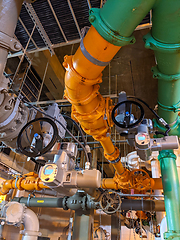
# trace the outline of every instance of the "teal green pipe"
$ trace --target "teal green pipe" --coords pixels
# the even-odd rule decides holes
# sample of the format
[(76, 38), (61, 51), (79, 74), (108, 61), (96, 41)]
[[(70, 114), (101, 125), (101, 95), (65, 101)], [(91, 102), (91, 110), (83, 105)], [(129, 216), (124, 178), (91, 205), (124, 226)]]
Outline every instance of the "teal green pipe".
[[(180, 0), (158, 0), (153, 8), (152, 24), (152, 31), (144, 37), (145, 45), (148, 48), (154, 50), (155, 55), (157, 62), (157, 66), (152, 68), (153, 76), (158, 79), (158, 113), (160, 117), (164, 118), (171, 128), (170, 134), (180, 136), (180, 119), (178, 115), (178, 112), (180, 104)], [(160, 152), (158, 159), (160, 162), (163, 186), (165, 207), (166, 210), (167, 226), (168, 231), (164, 235), (164, 239), (169, 239), (180, 240), (180, 192), (178, 175), (177, 173), (176, 158), (172, 150)], [(162, 130), (163, 126), (156, 121), (155, 126)]]
[(155, 2), (154, 0), (130, 0), (126, 1), (114, 0), (108, 0), (104, 6), (100, 11), (100, 14), (101, 18), (106, 25), (112, 30), (118, 34), (124, 37), (128, 37), (131, 36), (134, 30), (137, 26), (147, 14), (153, 6)]
[(166, 213), (167, 223), (167, 227), (168, 231), (169, 232), (165, 233), (165, 238), (171, 237), (175, 237), (174, 240), (176, 239), (180, 239), (178, 235), (179, 235), (180, 231), (180, 201), (179, 203), (180, 196), (178, 175), (177, 171), (176, 160), (176, 156), (177, 155), (173, 154), (173, 150), (164, 150), (162, 151), (161, 151), (158, 157), (160, 164), (162, 176), (163, 189), (164, 193), (164, 198)]
[[(169, 133), (173, 135), (178, 134), (180, 137), (179, 121), (178, 112), (180, 104), (180, 39), (180, 0), (157, 0), (153, 8), (152, 22), (153, 22), (151, 34), (146, 35), (144, 38), (146, 47), (154, 50), (155, 55), (157, 62), (157, 67), (152, 69), (154, 75), (158, 80), (158, 112), (160, 116), (166, 120), (170, 125), (173, 130)], [(161, 125), (156, 125), (161, 129)]]
[(123, 46), (128, 44), (132, 44), (135, 42), (135, 38), (131, 35), (136, 27), (143, 19), (151, 9), (156, 1), (154, 0), (130, 0), (126, 1), (116, 0), (108, 0), (103, 7), (104, 8), (98, 9), (94, 8), (90, 9), (90, 13), (89, 20), (91, 24), (95, 27), (98, 32), (104, 39), (113, 44), (119, 46)]

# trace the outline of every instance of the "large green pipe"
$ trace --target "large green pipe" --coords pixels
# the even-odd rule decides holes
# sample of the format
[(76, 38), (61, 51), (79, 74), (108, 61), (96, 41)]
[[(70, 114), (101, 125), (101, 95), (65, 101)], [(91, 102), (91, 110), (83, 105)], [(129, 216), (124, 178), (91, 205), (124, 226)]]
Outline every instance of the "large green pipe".
[[(153, 22), (151, 34), (146, 35), (144, 38), (146, 47), (154, 50), (155, 55), (157, 62), (157, 67), (152, 69), (154, 73), (154, 77), (158, 78), (158, 101), (159, 105), (158, 110), (159, 115), (167, 121), (171, 125), (172, 131), (169, 133), (171, 134), (180, 136), (179, 122), (178, 113), (178, 109), (180, 101), (180, 36), (180, 0), (160, 0), (156, 2), (153, 8), (153, 14), (152, 16)], [(157, 124), (158, 128), (160, 126)]]
[[(154, 6), (152, 19), (153, 19), (152, 31), (144, 37), (146, 47), (154, 51), (157, 62), (157, 66), (152, 69), (154, 75), (158, 80), (158, 114), (170, 124), (171, 128), (170, 134), (180, 136), (180, 129), (178, 111), (180, 100), (180, 0), (158, 0)], [(179, 205), (180, 201), (180, 196), (179, 181), (177, 171), (176, 163), (175, 161), (176, 157), (171, 150), (160, 152), (159, 158), (160, 162), (163, 185), (168, 231), (165, 235), (165, 239), (180, 239), (180, 209)], [(156, 122), (155, 126), (162, 130), (163, 128), (160, 124)]]
[(176, 161), (176, 155), (172, 153), (174, 152), (171, 150), (165, 150), (161, 151), (158, 157), (160, 164), (162, 176), (163, 189), (164, 193), (164, 198), (166, 213), (167, 222), (167, 226), (168, 232), (164, 234), (167, 239), (170, 236), (174, 237), (174, 239), (180, 239), (180, 234), (179, 236), (180, 230), (180, 204), (179, 200), (180, 198), (179, 183), (177, 170)]
[(156, 1), (154, 0), (130, 0), (126, 1), (114, 0), (108, 0), (105, 4), (102, 9), (95, 9), (93, 7), (90, 11), (90, 15), (89, 19), (91, 23), (96, 29), (101, 36), (109, 42), (113, 44), (118, 46), (122, 46), (136, 42), (132, 34), (136, 27), (143, 19), (151, 9)]

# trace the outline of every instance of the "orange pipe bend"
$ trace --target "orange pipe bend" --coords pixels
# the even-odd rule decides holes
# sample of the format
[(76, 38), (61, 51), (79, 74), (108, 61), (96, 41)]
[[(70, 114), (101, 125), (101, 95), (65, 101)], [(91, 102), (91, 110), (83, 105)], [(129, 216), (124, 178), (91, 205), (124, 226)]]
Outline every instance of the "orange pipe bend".
[(23, 176), (16, 179), (6, 180), (3, 182), (0, 191), (0, 195), (4, 195), (8, 193), (10, 189), (28, 190), (30, 191), (37, 190), (39, 191), (45, 188), (49, 188), (49, 187), (44, 185), (40, 178), (39, 179), (38, 174), (33, 173), (35, 172), (31, 172), (27, 174), (26, 174)]
[[(105, 156), (109, 161), (113, 161), (119, 158), (119, 150), (115, 148), (109, 136), (110, 134), (110, 128), (112, 125), (111, 117), (112, 103), (110, 98), (104, 98), (100, 95), (99, 90), (99, 85), (102, 81), (102, 72), (105, 67), (100, 66), (96, 65), (87, 59), (83, 54), (80, 47), (79, 47), (74, 56), (65, 56), (63, 65), (66, 69), (65, 80), (65, 96), (72, 104), (72, 117), (76, 119), (81, 125), (84, 131), (88, 134), (93, 136), (95, 140), (99, 141), (103, 147)], [(109, 62), (119, 50), (121, 48), (106, 41), (96, 30), (92, 25), (91, 27), (86, 35), (83, 40), (84, 46), (91, 56), (95, 58), (100, 61)], [(118, 174), (122, 175), (126, 171), (122, 165), (120, 160), (118, 163), (113, 164), (114, 167)]]

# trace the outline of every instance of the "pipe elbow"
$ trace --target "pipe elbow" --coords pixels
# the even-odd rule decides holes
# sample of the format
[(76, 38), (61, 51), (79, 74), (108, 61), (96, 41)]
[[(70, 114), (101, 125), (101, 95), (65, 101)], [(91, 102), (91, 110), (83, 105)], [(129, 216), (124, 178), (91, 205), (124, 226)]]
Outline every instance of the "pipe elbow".
[(22, 239), (25, 240), (37, 240), (37, 237), (40, 235), (39, 230), (39, 221), (36, 214), (31, 210), (30, 209), (26, 209), (24, 215), (23, 223), (24, 227), (24, 230), (20, 233), (24, 235)]
[(13, 180), (5, 180), (2, 184), (0, 191), (1, 196), (2, 195), (6, 195), (12, 187), (12, 184)]

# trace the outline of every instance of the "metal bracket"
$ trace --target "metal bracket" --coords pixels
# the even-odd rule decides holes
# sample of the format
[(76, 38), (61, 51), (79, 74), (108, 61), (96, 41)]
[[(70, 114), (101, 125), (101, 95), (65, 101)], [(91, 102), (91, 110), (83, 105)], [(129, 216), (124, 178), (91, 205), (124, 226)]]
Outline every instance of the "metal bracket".
[(5, 126), (11, 122), (14, 118), (17, 112), (19, 105), (20, 102), (22, 98), (21, 94), (16, 100), (16, 102), (12, 113), (11, 114), (4, 122), (0, 123), (0, 128), (4, 127)]
[(20, 51), (22, 47), (18, 40), (17, 40), (14, 38), (13, 38), (2, 32), (0, 32), (0, 47), (3, 48), (8, 49), (6, 50), (16, 51), (14, 52)]

